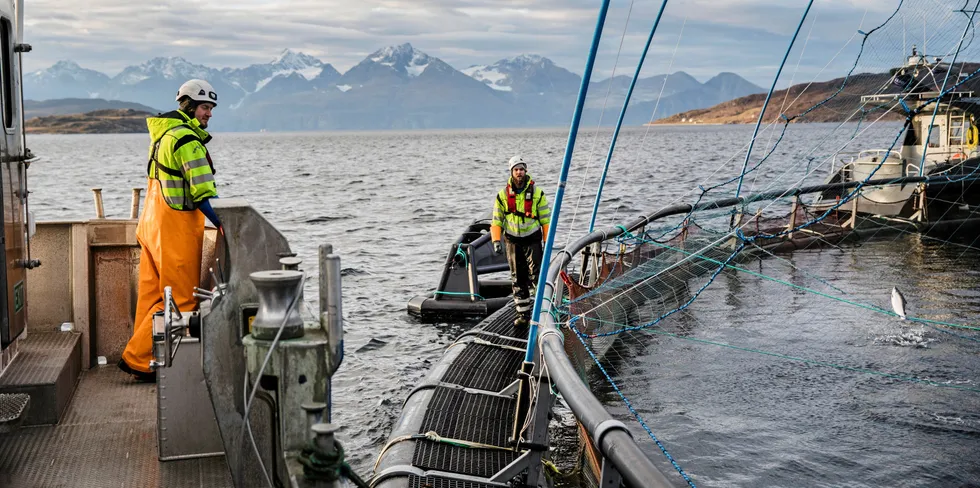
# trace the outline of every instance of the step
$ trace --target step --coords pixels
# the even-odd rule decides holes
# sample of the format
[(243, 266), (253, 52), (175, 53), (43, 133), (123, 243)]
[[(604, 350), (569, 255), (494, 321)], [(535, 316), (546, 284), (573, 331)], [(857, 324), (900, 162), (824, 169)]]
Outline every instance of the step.
[(76, 332), (38, 332), (31, 330), (19, 344), (19, 353), (0, 378), (0, 394), (28, 394), (30, 398), (30, 407), (23, 422), (24, 425), (45, 425), (58, 423), (71, 401), (81, 370), (81, 334)]
[(6, 433), (11, 431), (21, 424), (24, 419), (26, 413), (30, 402), (30, 395), (26, 394), (11, 394), (0, 394), (0, 434)]

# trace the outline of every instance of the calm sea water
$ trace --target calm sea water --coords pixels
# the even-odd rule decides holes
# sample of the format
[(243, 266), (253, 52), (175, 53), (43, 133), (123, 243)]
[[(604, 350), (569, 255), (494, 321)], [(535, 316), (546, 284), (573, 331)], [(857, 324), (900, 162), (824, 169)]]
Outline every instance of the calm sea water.
[[(976, 332), (958, 332), (959, 336), (907, 324), (749, 276), (723, 274), (687, 312), (663, 326), (683, 329), (688, 336), (743, 347), (739, 349), (654, 335), (637, 335), (614, 350), (614, 378), (676, 460), (702, 486), (980, 486), (980, 392), (942, 388), (768, 356), (747, 349), (913, 376), (977, 389), (980, 364)], [(472, 323), (420, 323), (406, 314), (407, 300), (436, 286), (450, 245), (469, 222), (488, 215), (494, 193), (505, 182), (507, 158), (522, 153), (537, 184), (553, 198), (567, 130), (217, 134), (211, 145), (221, 197), (243, 196), (281, 230), (313, 274), (317, 245), (330, 242), (343, 259), (346, 359), (334, 381), (334, 414), (356, 471), (368, 474), (409, 391), (439, 358), (447, 344)], [(913, 310), (938, 320), (980, 326), (980, 255), (969, 240), (952, 243), (904, 237), (867, 245), (797, 253), (755, 265), (755, 271), (790, 281), (804, 269), (809, 285), (824, 280), (849, 293), (849, 299), (887, 306), (890, 287), (903, 288)], [(659, 127), (624, 130), (604, 194), (600, 224), (614, 224), (674, 202), (702, 183), (736, 175), (743, 161), (729, 157), (748, 142), (751, 127)], [(43, 159), (30, 167), (31, 209), (41, 221), (93, 218), (91, 187), (103, 188), (107, 217), (128, 217), (132, 188), (144, 186), (146, 135), (29, 136), (27, 145)], [(765, 188), (775, 181), (795, 185), (801, 169), (785, 170), (791, 162), (814, 157), (815, 183), (827, 170), (817, 164), (856, 129), (833, 133), (827, 125), (792, 127), (769, 165), (747, 177), (743, 191)], [(585, 232), (609, 134), (581, 132), (558, 228), (558, 244)], [(598, 375), (592, 382), (614, 413), (624, 419), (666, 472), (673, 468)], [(887, 125), (867, 134), (868, 144), (886, 148), (898, 129)], [(761, 155), (776, 136), (766, 133), (753, 153)], [(315, 278), (305, 290), (309, 305), (316, 306)], [(895, 340), (913, 329), (919, 341)]]

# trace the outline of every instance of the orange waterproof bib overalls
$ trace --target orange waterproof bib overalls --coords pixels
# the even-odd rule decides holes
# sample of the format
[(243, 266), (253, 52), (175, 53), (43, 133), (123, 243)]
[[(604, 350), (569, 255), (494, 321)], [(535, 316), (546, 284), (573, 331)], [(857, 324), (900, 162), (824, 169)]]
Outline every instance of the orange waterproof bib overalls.
[(152, 325), (153, 314), (164, 309), (164, 287), (170, 286), (178, 309), (182, 311), (196, 310), (194, 287), (199, 286), (200, 279), (205, 217), (199, 210), (187, 211), (173, 210), (163, 198), (160, 180), (149, 178), (144, 208), (137, 227), (137, 239), (142, 248), (139, 269), (138, 297), (135, 316), (133, 334), (121, 357), (133, 370), (151, 373), (150, 362), (153, 358)]

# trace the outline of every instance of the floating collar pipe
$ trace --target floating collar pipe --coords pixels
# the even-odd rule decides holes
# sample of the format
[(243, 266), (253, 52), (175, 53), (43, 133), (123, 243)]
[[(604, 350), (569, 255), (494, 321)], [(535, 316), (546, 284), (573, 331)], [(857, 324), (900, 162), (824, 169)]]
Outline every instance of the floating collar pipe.
[(781, 73), (804, 22), (813, 3), (813, 0), (809, 0), (808, 4), (796, 29), (773, 80), (771, 87), (767, 95), (759, 115), (745, 158), (738, 181), (735, 197), (737, 198), (740, 194), (749, 159), (767, 108)]
[[(542, 257), (542, 263), (548, 263), (551, 258), (563, 196), (578, 129), (580, 122), (597, 51), (610, 1), (603, 0), (599, 13), (589, 54), (587, 60), (572, 120), (555, 198), (555, 204), (552, 212), (551, 223)], [(546, 282), (547, 266), (541, 265), (537, 283), (538, 283), (529, 331), (528, 342), (525, 358), (525, 362), (532, 362), (537, 344), (538, 322), (545, 290), (541, 284)]]
[[(634, 88), (637, 82), (651, 43), (660, 21), (668, 0), (664, 0), (662, 3), (639, 60), (624, 101), (610, 144), (607, 154), (602, 175), (598, 187), (594, 203), (589, 226), (589, 232), (594, 231), (594, 226), (603, 189), (614, 150)], [(669, 74), (666, 74), (665, 84), (669, 78)]]
[[(603, 456), (610, 459), (631, 486), (660, 487), (671, 486), (671, 482), (652, 463), (639, 448), (627, 430), (620, 424), (611, 428), (613, 418), (596, 398), (571, 365), (563, 346), (563, 336), (551, 314), (552, 302), (548, 301), (542, 304), (541, 329), (541, 345), (542, 355), (549, 368), (550, 375), (574, 414), (594, 440)], [(695, 205), (677, 204), (637, 218), (621, 226), (616, 226), (594, 231), (568, 244), (547, 268), (541, 267), (546, 274), (545, 286), (552, 290), (560, 272), (571, 260), (573, 255), (593, 243), (607, 240), (638, 229), (665, 217), (684, 214), (694, 211), (716, 209), (749, 203), (832, 190), (842, 190), (859, 186), (896, 185), (918, 183), (943, 182), (943, 177), (911, 177), (846, 182), (776, 190), (739, 197), (728, 197)], [(980, 177), (974, 177), (970, 181), (980, 181)]]

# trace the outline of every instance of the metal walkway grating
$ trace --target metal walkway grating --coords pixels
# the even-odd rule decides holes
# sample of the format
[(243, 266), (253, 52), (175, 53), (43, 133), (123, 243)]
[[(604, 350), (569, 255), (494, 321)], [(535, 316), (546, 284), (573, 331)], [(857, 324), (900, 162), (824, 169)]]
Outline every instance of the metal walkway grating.
[(500, 391), (516, 379), (517, 373), (524, 359), (525, 352), (478, 344), (469, 344), (448, 369), (442, 379), (443, 382), (455, 384), (465, 387), (495, 392)]
[(30, 396), (26, 394), (0, 394), (0, 423), (6, 423), (19, 419), (30, 401)]
[(474, 394), (450, 388), (436, 387), (419, 431), (420, 435), (432, 431), (443, 437), (498, 446), (507, 448), (508, 430), (513, 422), (514, 400), (510, 399), (480, 394)]
[(515, 330), (514, 321), (517, 316), (512, 302), (490, 316), (481, 324), (484, 331), (515, 338), (527, 339), (527, 331), (519, 332)]
[(412, 464), (424, 470), (435, 470), (453, 473), (462, 473), (474, 476), (489, 478), (512, 462), (518, 457), (518, 453), (510, 450), (501, 450), (459, 447), (427, 440), (417, 441)]
[(27, 408), (30, 403), (30, 395), (22, 393), (18, 394), (8, 394), (0, 393), (0, 434), (9, 432), (17, 426), (21, 424), (26, 412)]
[(469, 481), (457, 480), (445, 478), (427, 476), (423, 477), (412, 475), (408, 477), (408, 488), (494, 488), (494, 486), (486, 484)]
[(0, 387), (20, 387), (32, 385), (56, 384), (65, 366), (66, 360), (71, 354), (80, 338), (80, 333), (50, 332), (31, 332), (20, 344), (20, 354), (0, 378)]
[(36, 427), (22, 427), (0, 438), (0, 487), (34, 488), (47, 487), (102, 488), (113, 486), (165, 486), (175, 488), (232, 487), (230, 472), (223, 457), (164, 462), (158, 462), (156, 418), (156, 384), (135, 384), (129, 376), (113, 366), (101, 366), (82, 373), (75, 398), (61, 424)]
[(475, 331), (468, 336), (493, 344), (524, 349), (526, 349), (527, 345), (526, 340), (512, 338), (495, 335), (481, 331)]

